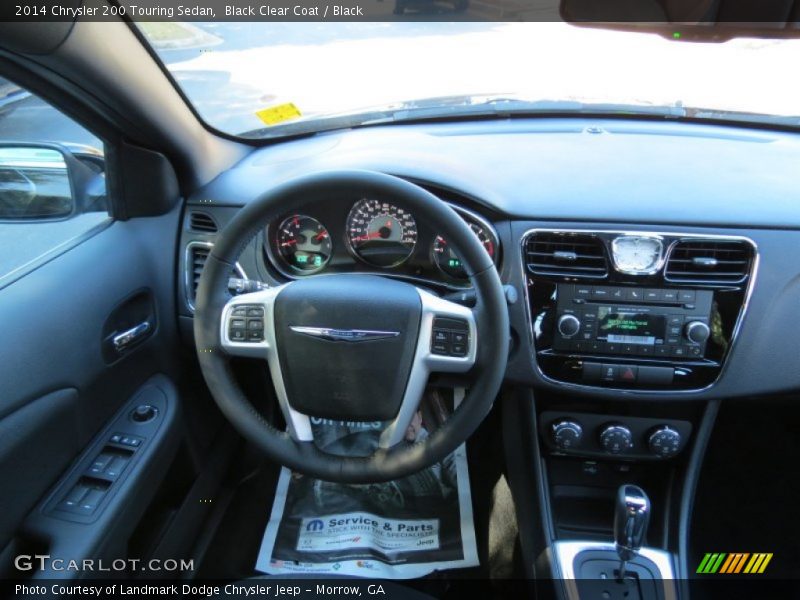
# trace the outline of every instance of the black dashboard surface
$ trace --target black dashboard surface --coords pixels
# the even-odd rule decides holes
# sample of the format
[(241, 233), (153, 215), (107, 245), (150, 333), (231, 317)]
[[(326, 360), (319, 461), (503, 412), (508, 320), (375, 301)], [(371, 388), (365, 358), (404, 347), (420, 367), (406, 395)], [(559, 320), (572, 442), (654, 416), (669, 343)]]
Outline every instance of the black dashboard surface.
[[(449, 195), (443, 197), (490, 220), (504, 249), (499, 267), (502, 283), (514, 286), (521, 295), (529, 282), (522, 261), (521, 243), (527, 231), (540, 228), (742, 236), (753, 241), (757, 254), (752, 289), (737, 336), (718, 382), (706, 389), (655, 395), (635, 390), (573, 387), (572, 392), (597, 397), (700, 399), (781, 393), (800, 389), (800, 363), (798, 357), (800, 289), (800, 263), (796, 258), (800, 242), (800, 189), (795, 178), (800, 160), (800, 135), (783, 132), (671, 122), (600, 119), (530, 119), (374, 127), (326, 134), (256, 149), (246, 159), (192, 195), (186, 211), (200, 210), (212, 214), (221, 228), (241, 207), (282, 181), (314, 171), (357, 168), (376, 170), (398, 175)], [(506, 372), (507, 382), (561, 389), (538, 370), (531, 340), (531, 321), (524, 300), (509, 307), (514, 345)], [(262, 246), (254, 245), (241, 256), (245, 272), (271, 284), (282, 280), (266, 268)], [(192, 232), (186, 219), (181, 248), (193, 241), (213, 242), (214, 235)], [(191, 311), (184, 301), (181, 312), (190, 322)]]
[(688, 123), (598, 119), (532, 119), (516, 120), (384, 126), (324, 134), (260, 149), (192, 196), (191, 202), (207, 201), (215, 204), (244, 205), (273, 184), (310, 172), (346, 168), (372, 169), (452, 188), (479, 199), (486, 206), (512, 218), (596, 222), (649, 223), (724, 226), (800, 228), (799, 196), (796, 174), (800, 160), (800, 138), (798, 134)]

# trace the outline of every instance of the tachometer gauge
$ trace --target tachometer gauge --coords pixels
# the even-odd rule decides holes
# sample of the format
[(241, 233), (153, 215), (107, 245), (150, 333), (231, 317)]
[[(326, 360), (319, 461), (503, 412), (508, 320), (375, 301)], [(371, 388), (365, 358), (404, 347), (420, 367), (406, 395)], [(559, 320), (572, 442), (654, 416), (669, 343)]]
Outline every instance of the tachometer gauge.
[[(437, 236), (433, 244), (432, 255), (435, 263), (442, 272), (451, 277), (458, 279), (466, 279), (467, 275), (460, 259), (456, 254), (454, 250), (443, 237)], [(494, 235), (488, 230), (479, 224), (473, 223), (468, 223), (470, 227), (486, 250), (490, 257), (494, 260), (496, 249), (496, 243)]]
[(619, 272), (634, 275), (652, 274), (660, 268), (663, 255), (663, 243), (660, 238), (652, 236), (645, 236), (623, 235), (614, 239), (612, 243), (612, 256), (615, 267)]
[(346, 225), (348, 242), (352, 251), (358, 258), (371, 265), (386, 268), (397, 266), (407, 260), (413, 252), (417, 239), (417, 226), (412, 214), (389, 203), (373, 199), (362, 199), (354, 204), (349, 213)]
[(280, 225), (277, 231), (275, 241), (277, 248), (278, 254), (291, 268), (299, 273), (308, 274), (319, 271), (326, 266), (332, 255), (332, 244), (329, 233), (325, 227), (318, 221), (311, 217), (300, 215), (294, 215), (285, 219)]

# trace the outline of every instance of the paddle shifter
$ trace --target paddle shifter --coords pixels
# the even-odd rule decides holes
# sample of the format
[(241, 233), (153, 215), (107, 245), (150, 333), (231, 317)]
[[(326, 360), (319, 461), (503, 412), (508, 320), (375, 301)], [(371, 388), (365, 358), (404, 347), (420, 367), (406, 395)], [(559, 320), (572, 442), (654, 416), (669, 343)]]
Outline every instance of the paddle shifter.
[(643, 544), (646, 534), (650, 516), (650, 501), (647, 495), (640, 487), (629, 484), (624, 484), (618, 489), (614, 521), (614, 535), (616, 550), (620, 559), (620, 564), (618, 578), (624, 580), (627, 562), (634, 558)]

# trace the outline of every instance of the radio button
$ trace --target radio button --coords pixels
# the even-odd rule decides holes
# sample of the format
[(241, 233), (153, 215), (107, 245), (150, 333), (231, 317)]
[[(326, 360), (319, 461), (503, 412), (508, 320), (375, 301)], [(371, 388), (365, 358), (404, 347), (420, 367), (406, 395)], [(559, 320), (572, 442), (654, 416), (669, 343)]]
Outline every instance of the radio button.
[(591, 296), (592, 290), (591, 286), (575, 285), (575, 296), (582, 298), (587, 298)]
[(626, 296), (626, 290), (623, 288), (611, 288), (610, 295), (613, 298), (619, 300), (624, 300)]
[(626, 294), (626, 299), (633, 301), (642, 301), (644, 294), (643, 290), (640, 288), (628, 288)]
[(674, 336), (670, 337), (666, 337), (665, 343), (670, 344), (679, 344), (681, 340), (680, 341), (680, 337)]
[(678, 300), (683, 303), (695, 303), (695, 290), (683, 290), (678, 292)]
[(649, 289), (645, 291), (644, 297), (646, 301), (651, 302), (657, 302), (661, 301), (662, 297), (662, 290), (656, 289)]
[(596, 298), (608, 298), (610, 295), (609, 288), (596, 286), (592, 288), (592, 296)]
[(670, 347), (662, 344), (663, 345), (656, 345), (654, 349), (656, 351), (654, 352), (656, 356), (669, 356), (670, 354)]
[(580, 329), (581, 323), (578, 317), (573, 314), (564, 314), (558, 319), (557, 326), (558, 331), (564, 338), (570, 338), (576, 335)]
[(677, 290), (672, 290), (666, 289), (662, 291), (662, 297), (664, 301), (669, 302), (676, 302), (678, 299), (678, 294)]
[(671, 355), (674, 357), (685, 357), (687, 354), (686, 348), (681, 346), (673, 346), (671, 351)]
[(605, 352), (609, 354), (616, 354), (620, 353), (620, 345), (615, 343), (607, 343), (605, 347)]
[(684, 321), (684, 317), (681, 315), (673, 315), (668, 318), (668, 325), (671, 326), (682, 326)]
[(691, 356), (698, 357), (702, 356), (702, 348), (699, 346), (689, 346), (688, 351), (689, 355)]
[(638, 353), (639, 355), (648, 356), (653, 355), (654, 351), (654, 350), (653, 346), (645, 345), (643, 345), (638, 348)]

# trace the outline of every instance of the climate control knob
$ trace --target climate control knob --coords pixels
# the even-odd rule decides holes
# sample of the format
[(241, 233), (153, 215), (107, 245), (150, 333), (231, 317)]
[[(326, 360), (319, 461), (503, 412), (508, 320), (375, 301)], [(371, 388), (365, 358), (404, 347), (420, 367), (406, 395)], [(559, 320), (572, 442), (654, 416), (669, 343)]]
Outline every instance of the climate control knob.
[(710, 335), (710, 329), (708, 325), (701, 321), (691, 321), (685, 325), (684, 335), (691, 342), (698, 344), (706, 342)]
[(578, 445), (582, 437), (583, 430), (580, 424), (574, 421), (566, 420), (552, 423), (551, 434), (553, 443), (560, 449), (565, 450), (571, 449)]
[(648, 445), (649, 451), (653, 454), (663, 458), (669, 458), (674, 456), (679, 453), (682, 439), (679, 432), (665, 425), (666, 426), (660, 426), (653, 430), (648, 439)]
[(558, 319), (557, 328), (562, 337), (568, 338), (572, 337), (579, 332), (581, 324), (580, 320), (575, 315), (567, 314), (562, 316)]
[(619, 424), (609, 424), (604, 427), (600, 434), (600, 443), (604, 450), (611, 454), (620, 454), (625, 452), (632, 448), (633, 444), (633, 438), (630, 429), (623, 425)]

